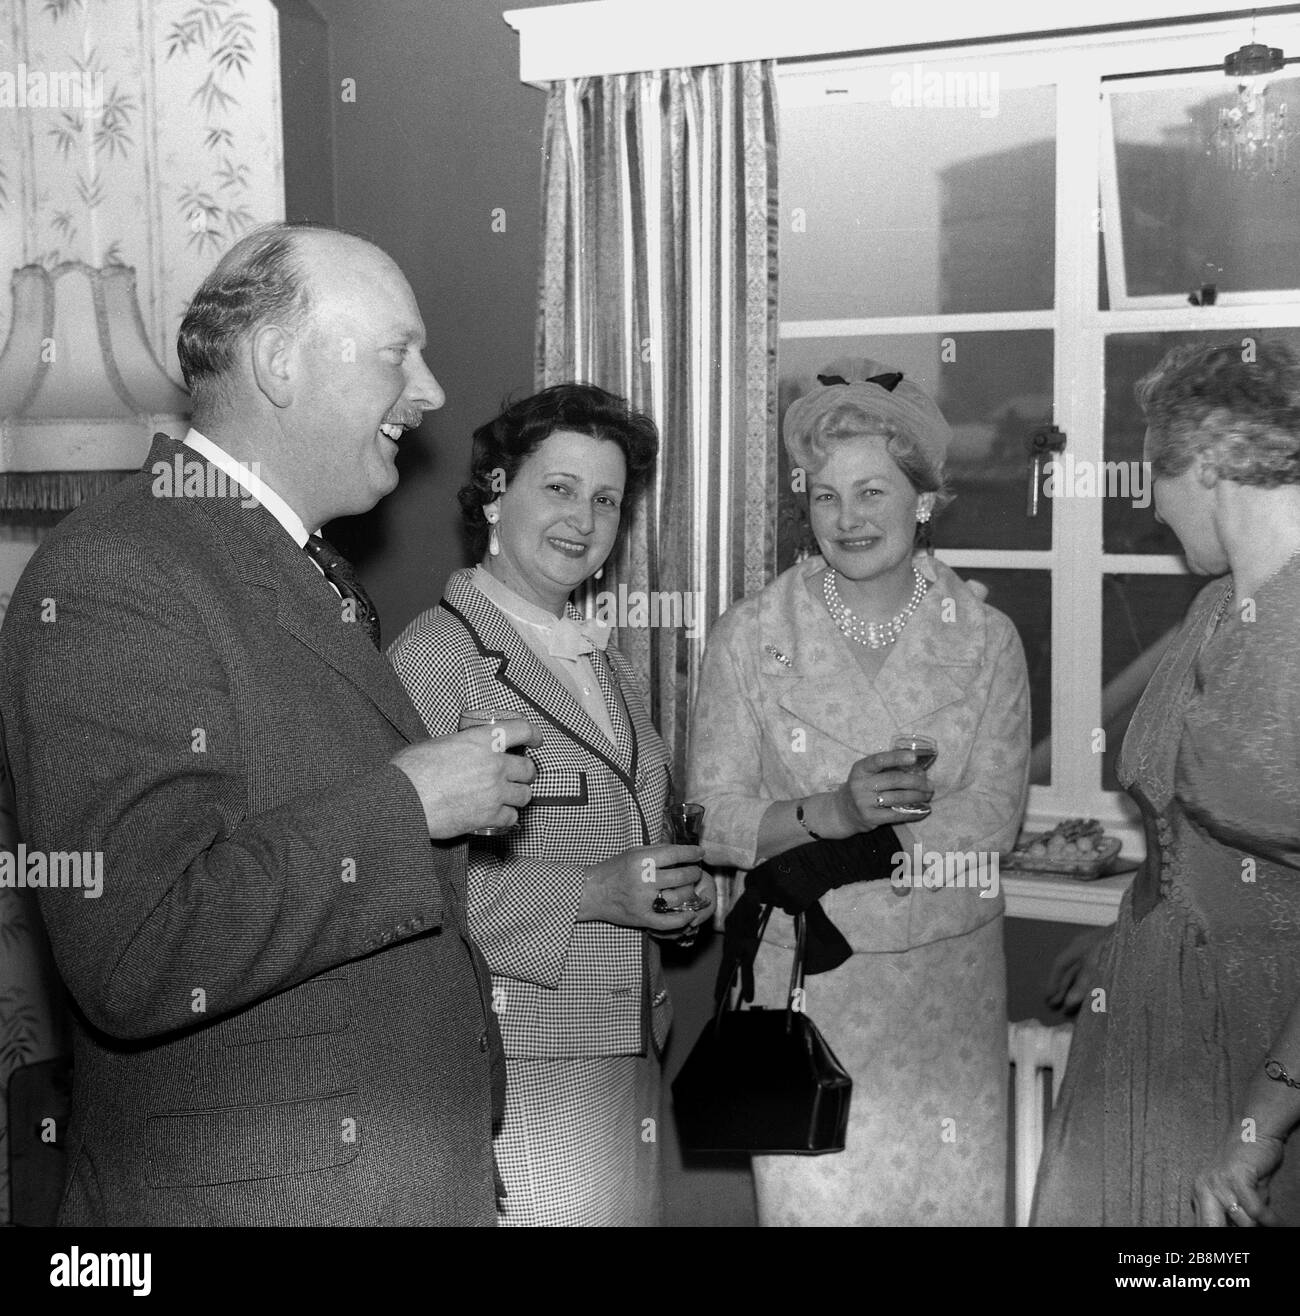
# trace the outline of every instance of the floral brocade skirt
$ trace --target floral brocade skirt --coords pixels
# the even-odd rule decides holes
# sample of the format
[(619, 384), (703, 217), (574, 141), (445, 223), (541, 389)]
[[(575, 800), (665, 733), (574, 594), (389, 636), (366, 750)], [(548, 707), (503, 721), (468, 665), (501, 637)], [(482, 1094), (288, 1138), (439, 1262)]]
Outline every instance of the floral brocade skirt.
[[(998, 918), (969, 933), (900, 952), (857, 953), (833, 972), (806, 978), (806, 1009), (854, 1083), (845, 1152), (820, 1156), (763, 1156), (753, 1160), (761, 1226), (1003, 1226), (1006, 1222), (1008, 1048), (1002, 919)], [(756, 964), (756, 1003), (771, 1006), (785, 1003), (793, 953), (765, 942)]]

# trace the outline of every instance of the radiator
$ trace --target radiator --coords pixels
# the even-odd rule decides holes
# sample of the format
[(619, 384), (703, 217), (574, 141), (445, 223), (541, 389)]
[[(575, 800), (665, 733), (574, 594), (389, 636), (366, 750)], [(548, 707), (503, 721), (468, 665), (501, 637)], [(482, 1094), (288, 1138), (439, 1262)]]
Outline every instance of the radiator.
[[(1009, 1054), (1013, 1068), (1012, 1087), (1015, 1132), (1014, 1159), (1014, 1196), (1015, 1226), (1024, 1228), (1029, 1222), (1036, 1177), (1043, 1147), (1045, 1112), (1055, 1101), (1063, 1078), (1072, 1038), (1072, 1024), (1048, 1026), (1032, 1019), (1009, 1023)], [(1047, 1099), (1049, 1074), (1051, 1084), (1050, 1103)]]

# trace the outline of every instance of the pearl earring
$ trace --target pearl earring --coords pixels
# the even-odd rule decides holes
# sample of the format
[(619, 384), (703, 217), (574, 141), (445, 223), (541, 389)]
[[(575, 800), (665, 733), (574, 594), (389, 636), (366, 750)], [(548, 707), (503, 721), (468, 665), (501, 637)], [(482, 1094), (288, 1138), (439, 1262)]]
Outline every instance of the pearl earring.
[(933, 504), (918, 503), (916, 518), (918, 528), (917, 539), (917, 546), (933, 561), (933, 551), (930, 522), (933, 510)]
[(490, 527), (488, 546), (490, 556), (499, 556), (500, 550), (499, 534), (497, 529), (498, 513), (494, 512), (485, 512), (485, 518)]
[(604, 578), (604, 568), (603, 563), (596, 571), (593, 578), (598, 581)]

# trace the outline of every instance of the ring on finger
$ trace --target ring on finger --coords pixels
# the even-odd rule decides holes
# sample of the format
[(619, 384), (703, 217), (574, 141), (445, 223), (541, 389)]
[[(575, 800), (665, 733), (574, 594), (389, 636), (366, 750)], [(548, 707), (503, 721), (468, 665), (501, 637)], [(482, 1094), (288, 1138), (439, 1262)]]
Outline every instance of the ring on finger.
[(879, 809), (884, 809), (883, 794), (878, 792), (876, 795), (876, 807)]

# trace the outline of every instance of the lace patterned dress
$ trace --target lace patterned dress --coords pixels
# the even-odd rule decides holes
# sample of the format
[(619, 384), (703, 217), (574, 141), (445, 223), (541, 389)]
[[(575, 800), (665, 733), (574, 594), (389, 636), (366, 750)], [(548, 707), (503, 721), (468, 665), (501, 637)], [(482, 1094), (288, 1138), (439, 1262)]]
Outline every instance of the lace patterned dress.
[[(1087, 1000), (1079, 1016), (1061, 1098), (1052, 1118), (1040, 1172), (1034, 1224), (1181, 1226), (1193, 1223), (1191, 1183), (1240, 1116), (1241, 1101), (1300, 991), (1300, 561), (1293, 560), (1258, 589), (1253, 620), (1237, 616), (1224, 579), (1203, 589), (1153, 676), (1127, 733), (1119, 767), (1120, 778), (1144, 813), (1149, 861), (1124, 899), (1109, 947), (1096, 1011)], [(1271, 1186), (1271, 1202), (1288, 1224), (1300, 1224), (1300, 1138), (1293, 1134)]]

